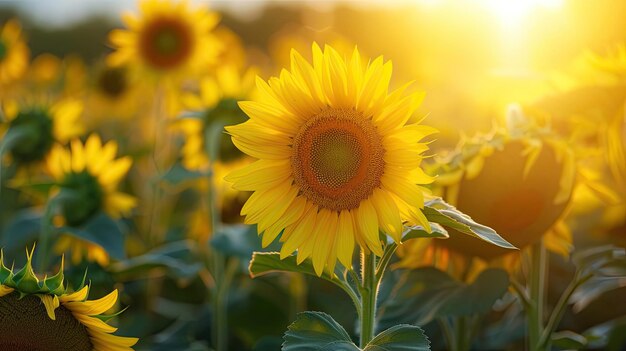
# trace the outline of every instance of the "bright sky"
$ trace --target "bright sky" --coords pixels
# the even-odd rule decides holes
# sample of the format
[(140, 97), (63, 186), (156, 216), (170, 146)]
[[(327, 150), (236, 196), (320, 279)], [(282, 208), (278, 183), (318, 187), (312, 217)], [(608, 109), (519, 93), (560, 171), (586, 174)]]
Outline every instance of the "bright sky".
[[(134, 10), (136, 6), (136, 1), (128, 0), (25, 0), (19, 1), (15, 0), (8, 1), (0, 1), (0, 8), (15, 8), (23, 14), (43, 24), (53, 26), (61, 26), (70, 25), (92, 15), (104, 15), (113, 17), (117, 17), (120, 12), (128, 10)], [(220, 1), (192, 1), (195, 2), (205, 2), (210, 3), (211, 7), (244, 16), (252, 16), (262, 8), (266, 1), (264, 0), (222, 0)]]

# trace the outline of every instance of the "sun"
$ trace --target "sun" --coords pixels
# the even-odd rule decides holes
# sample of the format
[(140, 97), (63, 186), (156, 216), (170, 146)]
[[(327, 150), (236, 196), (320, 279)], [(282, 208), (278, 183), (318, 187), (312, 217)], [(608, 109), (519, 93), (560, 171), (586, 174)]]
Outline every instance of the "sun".
[(422, 212), (423, 200), (422, 185), (433, 181), (421, 168), (422, 153), (429, 149), (421, 139), (434, 132), (433, 128), (416, 123), (406, 124), (424, 99), (421, 92), (405, 94), (409, 84), (388, 93), (392, 65), (381, 57), (369, 62), (363, 59), (356, 48), (350, 58), (343, 57), (329, 45), (323, 49), (313, 43), (313, 64), (309, 63), (294, 49), (291, 54), (291, 70), (283, 70), (279, 77), (270, 78), (269, 83), (257, 78), (257, 99), (238, 103), (250, 119), (244, 123), (226, 128), (235, 144), (241, 151), (258, 160), (250, 165), (230, 173), (227, 177), (235, 189), (254, 192), (241, 210), (247, 224), (257, 223), (259, 233), (263, 233), (263, 244), (268, 245), (281, 234), (281, 257), (287, 257), (296, 250), (298, 263), (310, 257), (319, 276), (325, 268), (333, 272), (337, 259), (345, 266), (351, 265), (354, 248), (357, 244), (366, 251), (382, 256), (382, 244), (379, 231), (385, 232), (398, 242), (401, 238), (404, 222), (430, 227)]
[(112, 45), (115, 50), (108, 58), (108, 63), (114, 66), (126, 64), (142, 73), (146, 73), (153, 77), (168, 78), (175, 78), (188, 74), (192, 74), (209, 67), (213, 64), (222, 50), (222, 45), (212, 31), (219, 22), (219, 17), (216, 13), (208, 11), (202, 8), (193, 8), (186, 2), (177, 2), (154, 0), (145, 0), (139, 3), (140, 12), (139, 16), (128, 14), (122, 17), (127, 29), (119, 29), (111, 32), (109, 38)]

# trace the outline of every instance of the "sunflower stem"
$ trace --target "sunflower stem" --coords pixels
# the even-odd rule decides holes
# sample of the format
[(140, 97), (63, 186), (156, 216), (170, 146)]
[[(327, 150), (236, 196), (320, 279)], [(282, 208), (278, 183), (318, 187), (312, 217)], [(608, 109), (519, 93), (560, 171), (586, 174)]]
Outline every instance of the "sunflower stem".
[(470, 338), (468, 326), (468, 316), (459, 316), (455, 318), (454, 330), (455, 328), (455, 340), (456, 338), (455, 347), (451, 349), (455, 351), (468, 351), (470, 348)]
[[(231, 260), (226, 268), (226, 257), (217, 250), (212, 250), (213, 268), (213, 276), (215, 281), (214, 294), (214, 319), (212, 325), (212, 338), (216, 351), (227, 351), (228, 347), (228, 295), (232, 279), (236, 271), (238, 260)], [(221, 221), (221, 214), (218, 204), (218, 195), (214, 180), (214, 171), (213, 166), (219, 152), (219, 138), (215, 134), (217, 130), (223, 130), (223, 125), (216, 123), (205, 131), (205, 144), (206, 150), (209, 160), (208, 174), (207, 179), (209, 184), (207, 197), (209, 206), (209, 213), (212, 235), (217, 234)], [(205, 246), (210, 247), (210, 243), (208, 241)]]
[(40, 225), (39, 242), (37, 262), (37, 268), (39, 272), (44, 272), (46, 271), (49, 258), (49, 249), (50, 243), (49, 243), (52, 233), (53, 223), (52, 225), (53, 210), (56, 200), (53, 196), (46, 204), (43, 215)]
[(363, 348), (373, 339), (375, 330), (376, 319), (376, 302), (379, 284), (376, 275), (376, 256), (373, 252), (365, 253), (363, 249), (361, 252), (362, 258), (362, 286), (361, 293), (362, 297), (361, 324), (360, 346)]
[(529, 283), (528, 281), (530, 296), (530, 308), (527, 314), (528, 318), (529, 351), (538, 351), (544, 349), (540, 343), (541, 336), (544, 328), (544, 309), (546, 272), (547, 268), (546, 255), (545, 247), (542, 239), (537, 243), (533, 244), (530, 251), (531, 259)]

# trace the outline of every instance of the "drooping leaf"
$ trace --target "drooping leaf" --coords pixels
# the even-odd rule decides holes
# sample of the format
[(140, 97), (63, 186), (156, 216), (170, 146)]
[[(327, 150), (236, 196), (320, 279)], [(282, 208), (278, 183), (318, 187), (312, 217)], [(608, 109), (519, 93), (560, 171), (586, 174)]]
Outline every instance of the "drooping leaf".
[(579, 350), (583, 348), (587, 345), (587, 340), (584, 336), (571, 331), (566, 331), (554, 332), (551, 338), (552, 342), (552, 345), (562, 350)]
[(199, 179), (207, 176), (207, 174), (203, 172), (189, 170), (182, 166), (181, 164), (177, 163), (170, 168), (162, 177), (163, 180), (173, 185), (178, 185), (185, 182)]
[(427, 202), (424, 207), (423, 212), (426, 217), (429, 221), (441, 224), (442, 226), (454, 229), (462, 233), (470, 235), (497, 246), (509, 249), (515, 249), (517, 248), (500, 236), (495, 230), (491, 228), (476, 222), (469, 216), (463, 213), (451, 205), (447, 203), (440, 198), (436, 198)]
[(112, 219), (104, 213), (100, 213), (93, 216), (85, 225), (80, 228), (70, 227), (65, 226), (57, 229), (57, 232), (71, 235), (75, 237), (98, 245), (105, 249), (110, 256), (115, 259), (125, 259), (124, 240), (124, 235), (118, 224)]
[(267, 248), (263, 248), (261, 239), (258, 234), (256, 226), (238, 224), (236, 225), (225, 225), (221, 226), (218, 232), (212, 237), (210, 242), (211, 246), (227, 256), (235, 256), (243, 260), (249, 260), (254, 252), (263, 252), (276, 251), (280, 249), (278, 243), (271, 244)]
[(449, 234), (440, 224), (436, 223), (431, 223), (431, 231), (430, 233), (421, 226), (406, 227), (406, 229), (402, 237), (402, 242), (417, 238), (432, 238), (445, 239), (449, 238)]
[(433, 267), (425, 267), (399, 273), (394, 281), (397, 285), (393, 287), (389, 297), (381, 305), (381, 327), (387, 327), (400, 323), (423, 325), (438, 317), (451, 316), (466, 316), (488, 312), (496, 301), (504, 295), (508, 288), (509, 282), (508, 275), (504, 270), (492, 268), (482, 271), (472, 283), (466, 284)]
[(364, 351), (426, 351), (430, 350), (430, 343), (422, 329), (416, 326), (404, 324), (406, 325), (397, 325), (386, 330), (377, 335), (374, 339), (369, 342), (364, 349)]
[(196, 260), (193, 263), (193, 242), (186, 240), (166, 244), (145, 254), (117, 262), (112, 264), (109, 269), (113, 273), (120, 279), (145, 276), (150, 271), (160, 269), (170, 276), (177, 278), (189, 278), (195, 276), (201, 268), (201, 264)]
[(298, 314), (294, 322), (289, 326), (287, 331), (284, 336), (284, 342), (282, 346), (282, 351), (359, 351), (360, 349), (353, 343), (348, 334), (341, 325), (339, 325), (330, 315), (320, 312), (314, 312), (308, 311)]
[(33, 209), (24, 209), (15, 214), (13, 220), (8, 225), (2, 237), (1, 246), (7, 251), (12, 251), (17, 249), (22, 250), (31, 241), (36, 239), (39, 235), (41, 227), (41, 218), (42, 214), (40, 211)]
[[(314, 269), (311, 261), (307, 259), (298, 265), (295, 255), (289, 256), (282, 260), (280, 258), (280, 254), (276, 252), (255, 252), (252, 257), (249, 267), (249, 271), (252, 278), (253, 278), (274, 272), (294, 272), (317, 276)], [(327, 271), (324, 271), (321, 278), (332, 281), (333, 277), (330, 276)]]

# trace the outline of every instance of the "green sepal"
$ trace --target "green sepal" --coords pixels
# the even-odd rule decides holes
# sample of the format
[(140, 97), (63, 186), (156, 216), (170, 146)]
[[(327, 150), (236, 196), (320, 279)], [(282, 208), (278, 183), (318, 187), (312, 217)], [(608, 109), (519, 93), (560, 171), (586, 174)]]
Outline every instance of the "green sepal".
[(61, 263), (58, 273), (51, 277), (44, 279), (43, 284), (43, 289), (50, 292), (51, 294), (58, 295), (65, 293), (64, 280), (64, 276), (63, 272), (64, 268), (64, 256), (62, 256)]
[(22, 293), (31, 294), (39, 293), (44, 292), (42, 287), (32, 268), (32, 259), (35, 246), (33, 248), (29, 254), (27, 249), (27, 261), (23, 268), (17, 272), (13, 278), (15, 284), (15, 288)]
[(109, 320), (118, 316), (127, 310), (130, 306), (126, 306), (125, 308), (113, 314), (105, 315), (100, 315), (92, 316), (99, 319), (103, 321), (104, 322), (108, 322)]
[(0, 249), (0, 284), (7, 285), (6, 282), (11, 282), (12, 280), (13, 274), (12, 269), (7, 268), (4, 263), (3, 258), (4, 260), (4, 255), (3, 250)]

